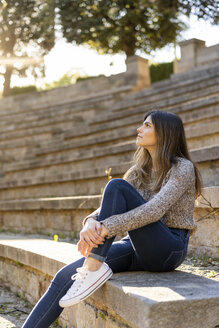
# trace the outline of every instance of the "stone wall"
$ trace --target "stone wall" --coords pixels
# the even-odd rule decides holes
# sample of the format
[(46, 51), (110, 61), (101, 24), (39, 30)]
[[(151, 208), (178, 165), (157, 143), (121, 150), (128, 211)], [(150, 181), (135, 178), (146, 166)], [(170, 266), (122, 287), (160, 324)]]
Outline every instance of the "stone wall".
[(96, 100), (99, 94), (101, 96), (109, 94), (109, 90), (116, 93), (117, 91), (121, 93), (121, 88), (125, 92), (136, 91), (145, 88), (150, 87), (150, 76), (148, 60), (138, 56), (134, 56), (127, 58), (126, 63), (127, 68), (126, 72), (109, 76), (111, 77), (99, 77), (83, 80), (75, 84), (46, 91), (28, 93), (14, 96), (6, 97), (0, 100), (0, 110), (8, 110), (16, 108), (18, 112), (22, 111), (26, 109), (30, 110), (35, 108), (40, 109), (41, 107), (46, 108), (56, 105), (64, 104), (69, 102), (88, 98), (90, 100), (93, 96)]
[(179, 43), (181, 51), (181, 58), (179, 62), (175, 62), (174, 68), (174, 72), (175, 74), (190, 70), (196, 67), (201, 67), (219, 62), (219, 44), (213, 46), (207, 47), (205, 45), (205, 41), (193, 38), (194, 39), (183, 41)]
[[(116, 273), (100, 288), (84, 301), (64, 310), (59, 319), (59, 323), (66, 328), (144, 328), (188, 328), (205, 328), (216, 327), (218, 320), (218, 302), (217, 279), (208, 279), (193, 270), (188, 264), (170, 272), (153, 272), (145, 271)], [(63, 265), (73, 262), (81, 257), (74, 246), (69, 243), (59, 243), (49, 240), (23, 239), (1, 239), (0, 244), (0, 279), (14, 291), (29, 301), (34, 305), (47, 289), (52, 278)]]

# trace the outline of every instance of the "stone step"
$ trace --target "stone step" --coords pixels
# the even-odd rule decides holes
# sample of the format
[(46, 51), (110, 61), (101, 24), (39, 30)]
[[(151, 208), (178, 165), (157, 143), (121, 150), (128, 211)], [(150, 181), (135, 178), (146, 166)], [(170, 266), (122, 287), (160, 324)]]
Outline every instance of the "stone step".
[(185, 86), (189, 86), (193, 87), (193, 85), (202, 81), (208, 85), (209, 81), (219, 76), (219, 65), (217, 64), (208, 68), (200, 69), (198, 73), (193, 70), (190, 71), (192, 72), (185, 72), (178, 74), (172, 74), (170, 78), (160, 81), (156, 82), (151, 85), (151, 90), (146, 89), (146, 88), (141, 90), (136, 93), (135, 94), (136, 99), (137, 98), (146, 96), (151, 93), (150, 91), (155, 94), (157, 89), (161, 92), (165, 90), (169, 90), (171, 88), (175, 89), (179, 89), (179, 93), (181, 88)]
[[(1, 231), (9, 231), (19, 233), (30, 233), (53, 234), (57, 234), (61, 237), (65, 236), (73, 238), (78, 237), (82, 227), (82, 220), (101, 205), (102, 195), (94, 195), (92, 196), (83, 196), (65, 197), (47, 198), (25, 199), (5, 201), (0, 201)], [(219, 237), (219, 186), (207, 187), (202, 189), (202, 195), (195, 201), (194, 220), (198, 227), (196, 231), (190, 238), (190, 248), (194, 254), (200, 255), (204, 252), (212, 257), (218, 257)], [(120, 238), (125, 236), (125, 234), (120, 234)]]
[(4, 168), (6, 169), (3, 171), (8, 173), (6, 179), (9, 180), (14, 178), (18, 178), (19, 172), (24, 177), (37, 176), (44, 176), (50, 174), (55, 174), (61, 171), (66, 172), (74, 170), (85, 170), (89, 167), (103, 167), (107, 165), (111, 165), (132, 160), (133, 152), (135, 145), (132, 140), (129, 142), (123, 143), (96, 148), (97, 147), (92, 147), (88, 149), (82, 149), (78, 148), (74, 150), (69, 150), (58, 153), (53, 153), (46, 157), (39, 157), (35, 159), (23, 162), (17, 163), (5, 164)]
[(34, 116), (28, 117), (26, 114), (26, 118), (23, 118), (19, 121), (15, 120), (12, 122), (10, 118), (10, 123), (6, 121), (2, 121), (0, 125), (1, 129), (0, 131), (0, 135), (5, 134), (9, 136), (15, 132), (28, 131), (32, 128), (37, 134), (37, 129), (44, 127), (56, 127), (63, 123), (67, 124), (71, 119), (72, 124), (84, 121), (84, 116), (90, 116), (88, 117), (94, 116), (95, 111), (96, 110), (92, 108), (88, 111), (93, 113), (88, 115), (88, 112), (79, 114), (72, 113), (72, 111), (66, 110), (59, 111), (59, 113), (54, 113), (44, 114), (44, 116), (39, 115), (39, 116), (32, 117)]
[[(62, 150), (57, 142), (58, 151), (54, 152), (55, 147), (52, 148), (52, 153), (47, 153), (47, 156), (43, 156), (35, 158), (9, 164), (5, 166), (5, 172), (22, 169), (28, 169), (45, 166), (70, 162), (74, 160), (82, 159), (92, 153), (92, 160), (94, 166), (99, 165), (96, 153), (98, 147), (101, 147), (101, 152), (108, 149), (112, 149), (112, 155), (115, 147), (123, 143), (128, 143), (135, 140), (137, 132), (135, 127), (130, 126), (127, 130), (126, 124), (125, 127), (121, 127), (117, 130), (107, 131), (103, 135), (92, 137), (81, 137), (81, 140), (62, 142)], [(212, 120), (208, 120), (200, 122), (196, 125), (185, 127), (186, 136), (189, 149), (193, 149), (211, 146), (219, 144), (219, 117)], [(79, 167), (82, 163), (78, 162)], [(113, 149), (111, 146), (113, 141)]]
[[(104, 318), (104, 325), (111, 327), (144, 328), (201, 328), (215, 328), (218, 323), (219, 318), (218, 314), (219, 296), (218, 281), (211, 278), (204, 277), (190, 269), (184, 269), (179, 267), (175, 271), (158, 273), (144, 271), (116, 273), (99, 289), (84, 301), (68, 309), (65, 309), (60, 318), (59, 323), (69, 326), (81, 327), (82, 318), (85, 325), (89, 324), (89, 328), (101, 327)], [(75, 245), (71, 243), (53, 241), (46, 239), (38, 239), (19, 237), (13, 239), (3, 235), (0, 241), (0, 251), (1, 263), (0, 278), (11, 285), (13, 289), (23, 293), (27, 299), (34, 305), (47, 289), (52, 278), (62, 266), (78, 260), (81, 266), (83, 262), (82, 258)]]
[(79, 233), (82, 227), (82, 220), (93, 211), (100, 206), (101, 195), (96, 195), (92, 196), (78, 196), (60, 197), (46, 198), (24, 199), (8, 201), (0, 201), (0, 211), (1, 215), (0, 226), (1, 231), (13, 231), (17, 233), (30, 233), (53, 234), (57, 234), (60, 236), (67, 236), (72, 238), (79, 237)]
[(185, 78), (194, 77), (204, 77), (202, 76), (207, 75), (214, 74), (216, 70), (217, 71), (219, 70), (219, 66), (218, 62), (214, 62), (216, 63), (212, 63), (202, 66), (198, 66), (191, 69), (187, 71), (182, 72), (175, 74), (171, 74), (171, 79), (172, 81), (181, 80)]
[[(91, 134), (96, 135), (99, 131), (115, 129), (126, 124), (140, 123), (143, 119), (145, 114), (150, 110), (154, 109), (154, 106), (149, 105), (145, 105), (138, 108), (135, 108), (125, 115), (119, 117), (114, 120), (96, 124), (94, 123), (90, 126), (86, 132), (79, 127), (76, 126), (74, 130), (68, 131), (64, 134), (66, 139), (74, 138), (78, 138), (86, 134)], [(205, 119), (211, 117), (219, 116), (218, 104), (219, 102), (219, 95), (211, 97), (201, 100), (197, 100), (188, 104), (184, 104), (171, 108), (171, 110), (167, 110), (182, 116), (183, 122), (187, 123)], [(166, 110), (166, 106), (163, 108), (159, 107), (160, 110)]]
[[(113, 122), (109, 122), (111, 128), (106, 131), (106, 123), (96, 127), (94, 126), (86, 127), (87, 134), (84, 134), (84, 125), (79, 123), (72, 129), (63, 134), (50, 135), (51, 141), (47, 140), (34, 141), (33, 136), (23, 138), (8, 141), (0, 142), (0, 154), (7, 156), (13, 156), (16, 160), (30, 157), (30, 161), (35, 155), (41, 155), (50, 156), (50, 153), (54, 153), (61, 152), (75, 148), (93, 145), (97, 147), (111, 144), (111, 137), (115, 142), (118, 138), (121, 143), (123, 137), (128, 138), (127, 141), (131, 140), (132, 136), (136, 136), (136, 128), (143, 118), (143, 110), (145, 114), (145, 108), (143, 107), (129, 117), (117, 120)], [(196, 148), (203, 147), (218, 143), (217, 128), (215, 129), (216, 122), (212, 128), (210, 139), (204, 130), (209, 131), (209, 127), (206, 129), (199, 128), (198, 125), (207, 123), (210, 127), (210, 122), (217, 119), (219, 116), (219, 106), (209, 106), (208, 106), (206, 111), (205, 107), (179, 114), (184, 122), (186, 132), (191, 130), (189, 138), (192, 138), (188, 143), (189, 148)], [(193, 126), (196, 126), (194, 133), (197, 137), (193, 138), (191, 135)], [(206, 136), (200, 138), (202, 132)], [(67, 142), (64, 142), (64, 137)]]
[[(181, 104), (187, 104), (195, 101), (204, 99), (207, 97), (214, 96), (218, 95), (219, 85), (219, 77), (216, 78), (218, 79), (213, 81), (211, 80), (208, 82), (212, 83), (208, 86), (203, 83), (198, 83), (188, 87), (184, 90), (180, 89), (179, 92), (173, 91), (170, 93), (165, 92), (164, 94), (154, 95), (153, 94), (143, 98), (136, 98), (135, 94), (129, 95), (123, 100), (120, 101), (122, 107), (117, 111), (115, 110), (111, 113), (104, 113), (99, 115), (95, 120), (94, 124), (110, 120), (116, 119), (128, 114), (133, 114), (137, 108), (141, 107), (142, 105), (146, 105), (148, 109), (155, 107), (156, 108), (164, 110)], [(118, 102), (114, 103), (118, 107)], [(129, 96), (129, 99), (126, 98)], [(127, 107), (125, 104), (126, 101)]]
[[(198, 95), (203, 96), (201, 90), (200, 91), (201, 86), (204, 88), (203, 92), (205, 95), (208, 91), (206, 90), (207, 86), (206, 83), (202, 83), (202, 85), (201, 85), (195, 86), (198, 91), (198, 92), (197, 96), (195, 96), (194, 91), (192, 96), (191, 94), (191, 97), (198, 97)], [(214, 84), (219, 82), (217, 81), (219, 80), (214, 81), (210, 80), (210, 84), (211, 82), (213, 86), (211, 89), (213, 90), (209, 90), (210, 93), (215, 92), (216, 92), (217, 86)], [(188, 91), (191, 93), (192, 90), (188, 90), (187, 91), (186, 95), (183, 96), (186, 97), (189, 99), (189, 95), (187, 95)], [(19, 118), (23, 120), (25, 119), (26, 121), (27, 113), (25, 113), (25, 117)], [(19, 121), (17, 117), (16, 116), (16, 120), (19, 124)], [(150, 101), (149, 96), (147, 99), (147, 102)], [(49, 108), (46, 112), (48, 116)], [(35, 121), (36, 119), (36, 115), (33, 119)], [(8, 129), (11, 129), (10, 125), (9, 127), (8, 125)], [(53, 116), (54, 114), (54, 107), (53, 109)], [(60, 113), (60, 107), (58, 113)], [(44, 116), (45, 114), (45, 110), (43, 114)], [(155, 99), (157, 102), (157, 97)], [(183, 91), (181, 90), (180, 90), (181, 92)], [(181, 102), (183, 100), (182, 98)], [(129, 103), (130, 105), (130, 100)], [(191, 87), (189, 88), (191, 89)], [(194, 89), (194, 86), (193, 87)], [(214, 90), (216, 91), (213, 91)], [(10, 119), (11, 121), (11, 118)], [(24, 123), (23, 124), (24, 126)]]
[[(58, 152), (49, 153), (45, 156), (18, 162), (18, 161), (10, 163), (4, 166), (4, 171), (8, 173), (15, 171), (23, 171), (21, 175), (25, 176), (32, 175), (33, 169), (35, 174), (40, 174), (40, 171), (36, 171), (37, 168), (46, 167), (46, 173), (44, 169), (41, 174), (48, 174), (58, 170), (58, 166), (61, 165), (63, 170), (70, 170), (73, 164), (75, 170), (86, 169), (87, 165), (91, 165), (94, 167), (103, 166), (107, 160), (108, 165), (118, 162), (131, 160), (132, 156), (132, 153), (127, 153), (126, 149), (130, 150), (129, 143), (134, 143), (133, 141), (136, 136), (136, 128), (130, 129), (127, 129), (126, 125), (123, 129), (120, 128), (117, 135), (117, 131), (106, 131), (104, 135), (99, 137), (98, 136), (91, 138), (83, 137), (79, 140), (62, 143), (62, 149)], [(219, 135), (218, 131), (219, 119), (213, 121), (205, 121), (193, 127), (189, 126), (186, 130), (187, 143), (194, 148), (208, 147), (219, 144)], [(14, 178), (14, 174), (10, 174), (10, 179)], [(103, 155), (108, 157), (106, 159)], [(111, 146), (113, 141), (114, 145)], [(102, 148), (97, 148), (98, 146)]]
[[(33, 170), (31, 176), (25, 177), (22, 173), (17, 176), (17, 178), (11, 179), (9, 175), (1, 179), (0, 190), (0, 199), (16, 199), (42, 197), (75, 196), (73, 195), (92, 195), (99, 194), (107, 180), (107, 176), (106, 169), (112, 168), (110, 175), (113, 177), (118, 177), (118, 175), (124, 174), (128, 168), (132, 165), (133, 161), (129, 160), (128, 162), (122, 162), (112, 165), (106, 162), (104, 166), (94, 168), (75, 171), (73, 170), (63, 170), (61, 165), (57, 169), (56, 174), (50, 174), (46, 175), (46, 169), (44, 175), (35, 175)], [(204, 186), (214, 186), (219, 184), (219, 168), (218, 149), (219, 145), (211, 147), (206, 147), (199, 156), (199, 150), (194, 150), (194, 157), (198, 167), (201, 172)], [(135, 150), (136, 146), (132, 144), (127, 144), (125, 147), (128, 154)], [(191, 157), (193, 161), (193, 152), (190, 152)]]
[(10, 141), (10, 142), (14, 140), (22, 139), (24, 142), (28, 140), (35, 141), (40, 140), (47, 139), (48, 136), (52, 136), (56, 134), (64, 132), (67, 129), (73, 129), (76, 124), (81, 123), (84, 121), (82, 117), (74, 118), (73, 117), (71, 121), (71, 116), (70, 116), (68, 121), (67, 119), (58, 121), (53, 124), (52, 120), (49, 124), (48, 124), (44, 126), (28, 127), (24, 129), (21, 129), (13, 130), (9, 132), (5, 132), (2, 134), (0, 134), (0, 142), (3, 146), (4, 147), (5, 142)]
[[(68, 115), (76, 115), (76, 113), (81, 114), (81, 108), (80, 111), (76, 111), (74, 107), (66, 110), (65, 108), (54, 110), (52, 111), (49, 109), (45, 111), (39, 110), (39, 112), (32, 114), (32, 112), (23, 114), (19, 118), (17, 115), (12, 125), (11, 118), (10, 116), (9, 120), (3, 119), (0, 121), (0, 126), (2, 126), (0, 133), (7, 131), (15, 130), (16, 126), (20, 130), (26, 128), (39, 126), (53, 123), (53, 119), (56, 122), (60, 116), (64, 118)], [(213, 79), (209, 81), (212, 84), (208, 85), (204, 84), (203, 82), (193, 86), (184, 90), (181, 88), (177, 94), (177, 97), (174, 93), (170, 95), (172, 103), (179, 103), (187, 101), (191, 101), (193, 99), (202, 98), (218, 92), (219, 76), (215, 80)], [(146, 100), (148, 104), (152, 101), (156, 100), (157, 103), (157, 95), (156, 97), (148, 95)], [(165, 99), (167, 102), (166, 94), (158, 96), (161, 99)], [(102, 115), (98, 115), (95, 121), (99, 122)], [(83, 113), (87, 107), (86, 103)], [(135, 99), (134, 94), (133, 95), (133, 99)], [(89, 108), (89, 113), (91, 109), (93, 108)], [(47, 122), (49, 118), (51, 121)], [(87, 110), (85, 114), (88, 114)], [(108, 117), (108, 110), (107, 115)]]
[[(74, 149), (92, 147), (92, 146), (99, 147), (110, 145), (114, 142), (132, 141), (136, 136), (137, 131), (136, 130), (141, 118), (139, 116), (135, 118), (133, 117), (118, 120), (109, 124), (103, 125), (97, 129), (95, 127), (86, 129), (88, 135), (84, 135), (84, 130), (78, 130), (76, 125), (75, 130), (70, 133), (66, 134), (66, 142), (59, 143), (55, 144), (51, 143), (46, 145), (42, 145), (35, 150), (35, 154), (44, 158), (44, 159), (63, 155)], [(219, 106), (215, 107), (208, 107), (208, 111), (206, 108), (198, 109), (197, 112), (190, 113), (190, 112), (180, 115), (184, 121), (190, 122), (187, 129), (187, 125), (185, 122), (186, 137), (188, 134), (188, 143), (189, 149), (202, 147), (218, 144), (218, 131), (216, 122), (219, 116)], [(198, 122), (194, 121), (199, 118)], [(208, 122), (204, 122), (207, 118)], [(194, 123), (192, 127), (192, 119)], [(215, 123), (211, 121), (216, 120)]]
[[(95, 195), (100, 193), (107, 181), (107, 175), (105, 171), (110, 166), (106, 165), (104, 167), (75, 171), (62, 172), (62, 168), (60, 166), (60, 171), (55, 174), (51, 175), (35, 177), (34, 175), (31, 177), (22, 179), (22, 174), (19, 179), (10, 179), (6, 182), (1, 184), (0, 189), (0, 199), (26, 199), (39, 197), (52, 197), (82, 195)], [(113, 170), (113, 177), (117, 177), (127, 170), (131, 165), (131, 163), (126, 163), (112, 166)]]
[[(88, 92), (84, 94), (83, 91), (82, 85), (88, 81), (75, 85), (71, 85), (66, 87), (59, 87), (58, 93), (56, 88), (48, 91), (36, 92), (26, 94), (7, 97), (7, 99), (3, 98), (0, 101), (0, 115), (1, 119), (9, 117), (17, 117), (16, 115), (30, 114), (30, 112), (39, 114), (40, 111), (50, 111), (59, 110), (65, 108), (74, 108), (78, 111), (84, 108), (88, 108), (93, 105), (99, 103), (101, 104), (109, 101), (117, 97), (118, 99), (126, 93), (132, 91), (132, 86), (128, 85), (122, 86), (116, 86), (112, 88), (108, 88), (104, 90)], [(66, 89), (69, 93), (66, 98)], [(76, 93), (76, 88), (78, 90)]]
[[(157, 98), (165, 100), (167, 98), (175, 97), (177, 93), (178, 94), (185, 94), (192, 91), (198, 90), (198, 88), (203, 89), (206, 87), (214, 85), (211, 81), (215, 79), (215, 84), (218, 84), (219, 69), (218, 66), (212, 74), (204, 74), (203, 76), (189, 79), (181, 79), (177, 82), (173, 80), (169, 79), (161, 81), (152, 85), (150, 89), (144, 89), (134, 94), (127, 95), (124, 99), (116, 103), (112, 110), (115, 111), (120, 111), (132, 106), (134, 104), (138, 105), (143, 104), (148, 97), (154, 97), (155, 103)], [(159, 96), (162, 94), (162, 97)]]
[[(60, 122), (58, 127), (53, 126), (52, 128), (49, 126), (39, 128), (29, 128), (26, 132), (27, 136), (22, 134), (26, 131), (24, 130), (16, 131), (12, 131), (8, 134), (2, 135), (0, 139), (0, 149), (5, 147), (8, 149), (4, 152), (7, 156), (9, 152), (15, 156), (21, 158), (26, 155), (28, 151), (27, 146), (31, 148), (29, 149), (34, 149), (33, 141), (36, 144), (36, 148), (40, 147), (40, 144), (44, 143), (45, 137), (47, 142), (49, 137), (50, 138), (54, 136), (54, 134), (61, 133), (62, 131), (66, 131), (67, 125)], [(108, 121), (116, 118), (118, 122), (118, 115), (124, 119), (124, 113), (117, 113), (116, 116), (109, 117), (109, 115), (102, 115), (101, 121), (108, 119)], [(69, 133), (65, 134), (66, 138), (69, 138), (72, 134), (72, 128)], [(95, 124), (96, 118), (94, 122), (94, 120), (90, 118), (90, 123), (93, 124), (93, 128), (95, 128)], [(138, 113), (141, 113), (142, 109), (145, 112), (146, 109), (144, 105), (144, 108), (138, 108)], [(133, 112), (133, 108), (132, 111), (126, 114), (130, 115), (134, 113), (136, 116), (136, 108)], [(168, 106), (168, 102), (164, 104), (159, 104), (159, 108), (165, 105), (166, 108)], [(75, 130), (82, 130), (80, 123)], [(211, 90), (211, 92), (215, 92), (216, 85), (214, 85)], [(198, 147), (198, 144), (193, 144), (193, 147)], [(201, 106), (203, 105), (199, 100), (198, 104)], [(68, 122), (69, 126), (73, 126), (71, 122)], [(212, 101), (208, 102), (208, 106), (211, 105)], [(176, 112), (181, 109), (175, 108)], [(17, 148), (12, 151), (11, 149), (15, 147)], [(172, 104), (173, 104), (175, 100), (171, 100)], [(10, 141), (9, 141), (5, 138), (10, 138)], [(202, 144), (204, 146), (206, 146), (206, 143)], [(138, 114), (138, 121), (140, 117)], [(204, 90), (203, 93), (208, 91)], [(186, 96), (189, 100), (188, 96)]]

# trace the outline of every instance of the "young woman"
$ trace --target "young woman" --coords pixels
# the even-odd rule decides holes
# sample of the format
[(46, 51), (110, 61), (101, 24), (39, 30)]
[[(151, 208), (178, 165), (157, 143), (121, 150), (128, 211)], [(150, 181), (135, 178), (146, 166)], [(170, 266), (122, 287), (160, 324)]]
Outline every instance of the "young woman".
[[(136, 141), (137, 149), (134, 155), (135, 164), (126, 172), (122, 179), (115, 178), (109, 181), (105, 187), (100, 207), (84, 219), (77, 250), (84, 256), (71, 264), (67, 265), (57, 272), (48, 289), (36, 305), (25, 322), (22, 328), (47, 328), (61, 313), (63, 308), (77, 303), (89, 296), (116, 272), (145, 270), (155, 272), (162, 272), (174, 270), (183, 262), (186, 257), (189, 237), (196, 229), (193, 218), (195, 198), (201, 194), (201, 181), (200, 174), (190, 157), (188, 152), (183, 124), (181, 118), (173, 113), (161, 111), (152, 111), (147, 113), (141, 126), (137, 129), (138, 133)], [(117, 234), (127, 232), (126, 236), (119, 241), (113, 242)]]

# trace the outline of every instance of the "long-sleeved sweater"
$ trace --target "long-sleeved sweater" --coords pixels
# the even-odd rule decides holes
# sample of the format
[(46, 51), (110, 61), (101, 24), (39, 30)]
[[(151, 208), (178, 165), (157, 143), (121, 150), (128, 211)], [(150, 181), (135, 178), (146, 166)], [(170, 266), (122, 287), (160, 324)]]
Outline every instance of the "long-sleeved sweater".
[[(108, 234), (106, 238), (110, 238), (120, 233), (136, 229), (143, 226), (157, 221), (161, 219), (169, 227), (174, 228), (189, 229), (193, 233), (197, 228), (196, 224), (194, 223), (193, 216), (195, 201), (195, 175), (193, 163), (187, 159), (181, 157), (177, 157), (177, 163), (172, 165), (162, 182), (159, 192), (155, 193), (144, 188), (137, 188), (133, 183), (129, 181), (132, 175), (135, 174), (135, 165), (131, 168), (130, 173), (125, 180), (132, 184), (141, 195), (145, 199), (146, 203), (124, 213), (113, 215), (101, 221), (108, 230)], [(84, 219), (83, 224), (88, 217), (97, 217), (100, 209), (100, 207)]]

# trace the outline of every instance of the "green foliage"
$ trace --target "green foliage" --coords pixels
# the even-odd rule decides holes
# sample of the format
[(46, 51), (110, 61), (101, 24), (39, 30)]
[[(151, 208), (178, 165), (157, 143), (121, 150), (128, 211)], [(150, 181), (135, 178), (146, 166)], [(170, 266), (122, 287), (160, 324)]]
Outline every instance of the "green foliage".
[(58, 80), (54, 81), (50, 83), (45, 83), (43, 87), (38, 89), (39, 91), (43, 90), (47, 90), (55, 88), (69, 85), (73, 84), (89, 79), (93, 79), (101, 76), (105, 76), (106, 75), (92, 76), (80, 76), (77, 74), (66, 73)]
[(66, 73), (59, 79), (50, 83), (45, 83), (42, 88), (39, 88), (39, 90), (48, 90), (68, 85), (73, 84), (76, 82), (77, 75), (72, 74), (68, 73)]
[(121, 0), (80, 0), (76, 1), (68, 0), (57, 0), (57, 6), (59, 9), (59, 16), (63, 34), (68, 42), (73, 42), (79, 45), (83, 44), (95, 49), (101, 54), (105, 53), (112, 54), (121, 52), (125, 52), (127, 56), (133, 56), (138, 48), (148, 54), (152, 51), (163, 47), (168, 44), (175, 43), (178, 35), (187, 27), (180, 19), (180, 13), (189, 16), (192, 12), (199, 18), (208, 19), (215, 23), (218, 22), (217, 1), (209, 0), (205, 1), (183, 0), (170, 1), (156, 0), (129, 0), (125, 1)]
[(98, 311), (98, 314), (101, 319), (105, 321), (106, 319), (107, 312), (105, 311)]
[(78, 82), (90, 79), (94, 79), (99, 77), (103, 77), (106, 75), (102, 74), (101, 75), (95, 76), (88, 76), (78, 77), (76, 82)]
[(37, 90), (36, 86), (34, 85), (28, 85), (30, 86), (18, 87), (17, 86), (12, 88), (11, 89), (11, 95), (15, 95), (25, 93), (32, 92), (36, 92)]
[(151, 84), (152, 83), (165, 79), (168, 79), (173, 72), (173, 62), (168, 62), (170, 63), (151, 64), (150, 67)]
[(142, 49), (145, 53), (149, 53), (157, 48), (161, 48), (168, 43), (172, 43), (175, 39), (177, 34), (186, 26), (177, 20), (177, 7), (165, 8), (160, 3), (158, 6), (158, 1), (150, 1), (130, 0), (126, 1), (102, 0), (97, 2), (96, 0), (81, 0), (77, 1), (65, 0), (56, 0), (60, 11), (60, 17), (63, 33), (68, 42), (74, 42), (77, 44), (86, 44), (95, 49), (101, 54), (106, 53), (112, 54), (113, 53), (125, 52), (129, 56), (133, 55), (137, 49)]

